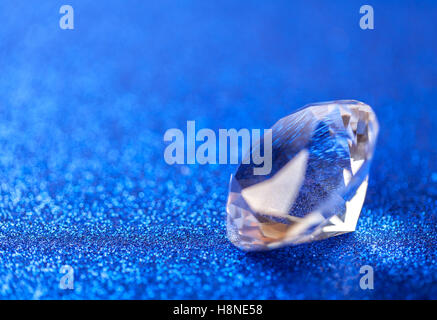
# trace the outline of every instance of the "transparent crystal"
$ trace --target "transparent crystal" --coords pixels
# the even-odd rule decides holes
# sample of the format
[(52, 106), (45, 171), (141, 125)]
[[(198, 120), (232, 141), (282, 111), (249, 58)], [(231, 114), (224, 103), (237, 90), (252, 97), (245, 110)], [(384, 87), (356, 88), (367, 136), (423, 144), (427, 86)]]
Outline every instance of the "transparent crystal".
[[(241, 164), (231, 178), (229, 195), (227, 205), (227, 227), (229, 239), (238, 247), (245, 250), (264, 250), (321, 239), (349, 232), (355, 231), (356, 226), (365, 197), (368, 183), (368, 174), (378, 132), (378, 122), (371, 107), (361, 102), (350, 100), (341, 100), (308, 105), (296, 112), (278, 121), (272, 128), (272, 172), (267, 175), (254, 175), (254, 164)], [(250, 154), (257, 148), (263, 149), (264, 137), (251, 149)]]

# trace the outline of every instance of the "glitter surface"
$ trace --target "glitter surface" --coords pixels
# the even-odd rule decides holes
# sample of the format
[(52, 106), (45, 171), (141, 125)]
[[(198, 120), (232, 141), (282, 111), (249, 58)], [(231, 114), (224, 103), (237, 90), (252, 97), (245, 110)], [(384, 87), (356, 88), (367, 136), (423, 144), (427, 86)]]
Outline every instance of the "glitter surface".
[[(75, 10), (75, 30), (61, 30), (58, 25), (60, 5), (54, 2), (16, 1), (0, 5), (0, 298), (197, 299), (336, 299), (437, 298), (437, 133), (437, 30), (436, 25), (437, 5), (430, 1), (391, 1), (375, 4), (375, 31), (359, 29), (359, 1), (272, 1), (225, 1), (215, 4), (205, 1), (169, 2), (106, 1), (104, 6), (83, 1), (69, 1)], [(165, 163), (163, 135), (168, 128), (185, 128), (186, 120), (195, 120), (198, 128), (266, 128), (306, 103), (353, 98), (372, 105), (380, 121), (380, 134), (371, 171), (368, 192), (356, 232), (318, 242), (264, 253), (243, 253), (226, 240), (225, 207), (229, 177), (236, 166), (214, 165), (169, 166)], [(65, 263), (74, 267), (75, 290), (59, 290), (60, 269)], [(371, 265), (375, 273), (374, 290), (360, 290), (360, 266)]]

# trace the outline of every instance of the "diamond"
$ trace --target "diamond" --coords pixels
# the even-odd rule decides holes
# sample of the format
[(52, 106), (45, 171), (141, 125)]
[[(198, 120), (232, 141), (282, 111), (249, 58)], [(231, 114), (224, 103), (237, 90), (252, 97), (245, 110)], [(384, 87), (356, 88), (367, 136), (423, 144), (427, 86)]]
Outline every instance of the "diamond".
[[(378, 122), (372, 108), (364, 103), (352, 100), (339, 100), (308, 105), (294, 113), (278, 121), (271, 129), (272, 171), (267, 175), (253, 175), (255, 164), (240, 164), (235, 174), (231, 177), (227, 208), (227, 231), (230, 241), (241, 249), (250, 251), (264, 250), (322, 239), (354, 231), (361, 211), (367, 190), (369, 169), (378, 133)], [(256, 149), (264, 146), (265, 135), (250, 151), (249, 156)]]

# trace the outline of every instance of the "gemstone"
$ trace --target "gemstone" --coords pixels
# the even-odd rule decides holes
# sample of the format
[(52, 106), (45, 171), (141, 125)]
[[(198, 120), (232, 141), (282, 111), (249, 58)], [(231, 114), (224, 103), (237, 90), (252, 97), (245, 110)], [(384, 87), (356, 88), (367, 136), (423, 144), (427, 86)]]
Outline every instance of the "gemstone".
[[(265, 250), (322, 239), (354, 231), (363, 205), (367, 189), (369, 170), (378, 133), (378, 122), (375, 114), (369, 105), (353, 100), (341, 100), (337, 101), (310, 104), (280, 120), (271, 128), (269, 140), (265, 136), (248, 152), (249, 157), (258, 148), (270, 147), (272, 152), (271, 171), (268, 175), (255, 175), (253, 170), (258, 165), (247, 162), (240, 164), (235, 174), (231, 177), (227, 207), (227, 229), (228, 237), (234, 245), (246, 251)], [(267, 147), (268, 141), (272, 141), (271, 145)]]

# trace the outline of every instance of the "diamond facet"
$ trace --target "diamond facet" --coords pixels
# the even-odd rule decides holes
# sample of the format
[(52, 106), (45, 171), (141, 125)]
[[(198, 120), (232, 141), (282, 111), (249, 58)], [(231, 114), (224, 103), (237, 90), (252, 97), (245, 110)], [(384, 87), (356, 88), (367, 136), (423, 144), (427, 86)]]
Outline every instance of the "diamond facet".
[[(264, 250), (321, 239), (354, 231), (357, 223), (367, 190), (368, 174), (378, 132), (378, 122), (371, 107), (361, 102), (350, 100), (342, 100), (308, 105), (296, 112), (278, 121), (272, 128), (272, 170), (270, 174), (262, 176), (253, 174), (254, 164), (241, 164), (231, 178), (229, 195), (227, 205), (227, 229), (229, 239), (238, 247), (244, 250)], [(262, 148), (264, 142), (263, 137), (258, 145), (252, 148), (251, 153), (257, 148)]]

